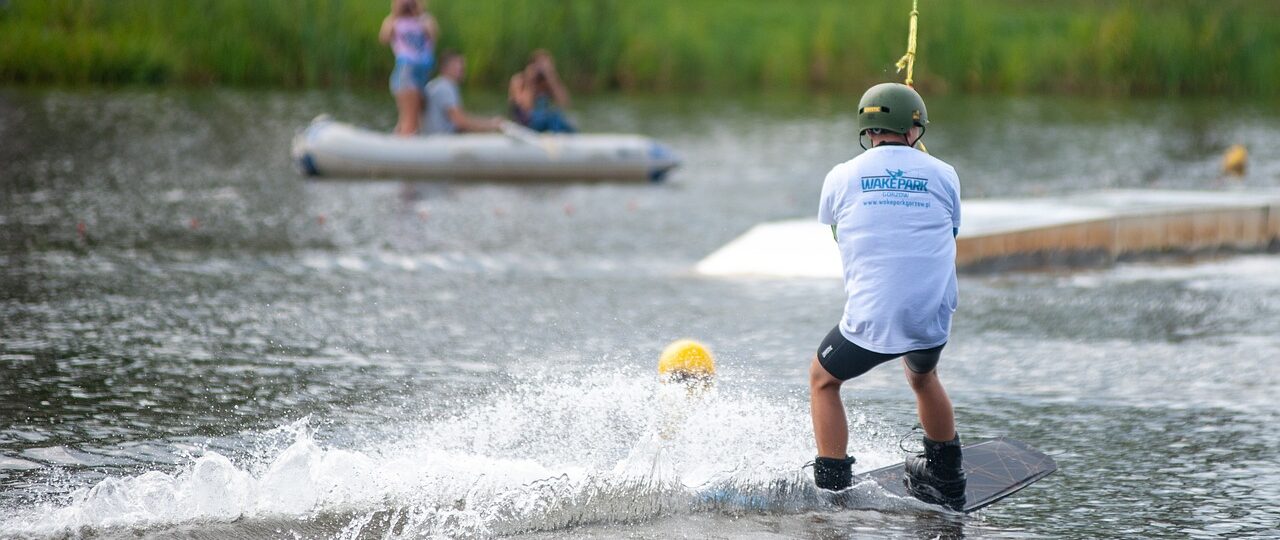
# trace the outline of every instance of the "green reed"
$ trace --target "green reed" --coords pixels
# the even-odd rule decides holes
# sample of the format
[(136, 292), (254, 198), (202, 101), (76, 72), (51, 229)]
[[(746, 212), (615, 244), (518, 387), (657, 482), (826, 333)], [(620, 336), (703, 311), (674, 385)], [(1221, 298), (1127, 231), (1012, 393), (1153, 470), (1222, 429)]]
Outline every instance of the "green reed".
[[(443, 47), (459, 49), (468, 56), (470, 85), (500, 88), (533, 48), (550, 48), (570, 85), (582, 90), (700, 91), (857, 89), (873, 82), (902, 79), (891, 66), (905, 50), (909, 1), (896, 0), (433, 0), (428, 7), (441, 20)], [(1274, 95), (1280, 78), (1280, 2), (1237, 0), (922, 0), (916, 82), (930, 91), (1172, 95)], [(393, 60), (375, 35), (390, 4), (385, 0), (0, 0), (0, 84), (211, 84), (294, 87), (383, 85)]]

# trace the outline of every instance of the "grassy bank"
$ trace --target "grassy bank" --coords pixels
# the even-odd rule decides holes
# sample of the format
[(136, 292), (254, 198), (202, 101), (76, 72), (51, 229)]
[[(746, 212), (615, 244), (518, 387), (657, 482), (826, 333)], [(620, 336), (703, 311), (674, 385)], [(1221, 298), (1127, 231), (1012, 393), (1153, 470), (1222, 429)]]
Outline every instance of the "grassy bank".
[[(892, 64), (905, 50), (909, 2), (904, 0), (433, 0), (428, 7), (440, 19), (444, 45), (468, 54), (472, 85), (500, 87), (533, 47), (551, 48), (572, 87), (589, 90), (858, 89), (871, 82), (894, 79)], [(1274, 95), (1280, 83), (1280, 2), (1245, 0), (922, 0), (916, 82), (930, 91), (1040, 92), (1165, 95)], [(0, 84), (215, 84), (294, 87), (383, 85), (390, 69), (391, 54), (375, 37), (388, 0), (0, 0)]]

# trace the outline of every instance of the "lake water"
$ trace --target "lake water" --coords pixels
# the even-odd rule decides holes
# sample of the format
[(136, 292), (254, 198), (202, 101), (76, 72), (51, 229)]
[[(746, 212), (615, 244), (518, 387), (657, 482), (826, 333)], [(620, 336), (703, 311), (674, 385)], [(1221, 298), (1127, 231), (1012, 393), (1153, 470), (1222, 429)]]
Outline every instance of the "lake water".
[[(954, 332), (940, 368), (966, 439), (1013, 436), (1055, 455), (1061, 471), (979, 514), (958, 517), (862, 488), (853, 509), (837, 508), (816, 494), (802, 465), (814, 456), (805, 382), (808, 360), (843, 308), (842, 285), (832, 280), (724, 280), (699, 277), (690, 270), (699, 259), (759, 221), (813, 215), (824, 172), (859, 152), (852, 117), (855, 96), (703, 98), (605, 97), (580, 100), (576, 114), (585, 130), (647, 133), (673, 146), (687, 161), (665, 185), (510, 185), (303, 181), (287, 161), (289, 137), (320, 112), (383, 129), (395, 122), (389, 96), (341, 93), (0, 90), (0, 537), (369, 538), (397, 537), (774, 538), (1195, 538), (1280, 537), (1280, 257), (1272, 253), (1136, 263), (1079, 272), (963, 276)], [(1236, 189), (1280, 186), (1280, 108), (1268, 103), (954, 97), (931, 101), (930, 151), (958, 167), (966, 198), (1030, 196), (1109, 187)], [(901, 461), (898, 439), (914, 422), (914, 403), (899, 369), (885, 366), (845, 386), (857, 471)], [(682, 336), (705, 341), (720, 360), (716, 391), (691, 408), (672, 441), (656, 440), (664, 391), (653, 372), (661, 347)], [(1236, 141), (1254, 151), (1244, 180), (1218, 179), (1219, 154)], [(473, 108), (499, 110), (495, 98), (480, 96)]]

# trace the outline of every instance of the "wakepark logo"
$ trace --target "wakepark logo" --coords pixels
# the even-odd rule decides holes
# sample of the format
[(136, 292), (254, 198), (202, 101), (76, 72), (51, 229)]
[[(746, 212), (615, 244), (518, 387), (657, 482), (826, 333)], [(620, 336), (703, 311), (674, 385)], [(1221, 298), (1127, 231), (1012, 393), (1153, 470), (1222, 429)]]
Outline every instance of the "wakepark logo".
[(905, 177), (904, 171), (900, 170), (886, 170), (887, 176), (870, 176), (861, 178), (861, 187), (863, 192), (875, 192), (888, 191), (918, 193), (927, 193), (928, 180), (923, 178)]

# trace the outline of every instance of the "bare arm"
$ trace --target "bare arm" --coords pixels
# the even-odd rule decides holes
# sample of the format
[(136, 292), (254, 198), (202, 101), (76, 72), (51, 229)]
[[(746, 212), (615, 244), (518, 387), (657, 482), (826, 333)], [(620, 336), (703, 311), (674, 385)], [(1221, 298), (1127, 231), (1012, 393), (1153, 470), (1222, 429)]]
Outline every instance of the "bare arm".
[(428, 37), (434, 42), (438, 43), (439, 39), (439, 31), (438, 24), (435, 18), (428, 14), (429, 15), (424, 15), (423, 28)]
[(555, 102), (562, 108), (568, 108), (570, 103), (569, 93), (564, 85), (561, 81), (553, 64), (548, 63), (543, 70), (550, 91)]
[(457, 128), (461, 132), (496, 132), (500, 130), (502, 120), (499, 118), (479, 118), (473, 117), (467, 114), (459, 107), (450, 107), (446, 112), (450, 120)]
[(389, 44), (393, 38), (394, 26), (392, 17), (388, 15), (383, 21), (379, 33), (379, 41), (385, 44)]
[(534, 96), (528, 89), (521, 72), (512, 76), (509, 86), (509, 100), (517, 105), (523, 111), (530, 111), (533, 107)]

